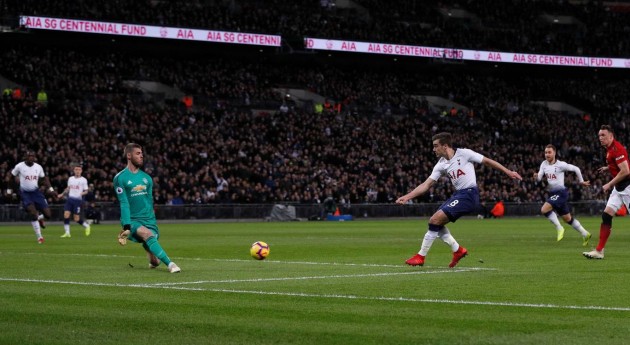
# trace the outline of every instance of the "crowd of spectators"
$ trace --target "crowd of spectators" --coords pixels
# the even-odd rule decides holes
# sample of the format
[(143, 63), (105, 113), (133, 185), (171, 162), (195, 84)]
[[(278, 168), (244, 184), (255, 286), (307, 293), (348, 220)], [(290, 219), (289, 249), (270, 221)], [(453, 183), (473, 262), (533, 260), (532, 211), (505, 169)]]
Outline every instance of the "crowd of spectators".
[[(592, 181), (592, 188), (577, 188), (573, 177), (567, 178), (574, 199), (601, 199), (602, 177), (595, 172), (605, 162), (595, 134), (601, 124), (614, 124), (623, 143), (630, 142), (623, 118), (629, 114), (630, 100), (625, 92), (630, 86), (624, 78), (607, 79), (581, 76), (479, 73), (471, 69), (417, 69), (404, 65), (374, 70), (360, 65), (286, 63), (263, 58), (181, 57), (136, 54), (120, 50), (77, 49), (7, 44), (0, 54), (0, 75), (23, 85), (22, 96), (4, 92), (0, 104), (0, 127), (7, 129), (0, 147), (1, 202), (18, 202), (8, 193), (11, 169), (28, 149), (34, 150), (56, 189), (63, 190), (70, 172), (70, 163), (82, 163), (95, 201), (114, 202), (111, 178), (126, 165), (120, 153), (127, 142), (137, 142), (145, 146), (146, 170), (154, 177), (157, 204), (258, 203), (284, 202), (319, 203), (331, 196), (344, 203), (389, 203), (424, 181), (435, 163), (430, 136), (440, 131), (453, 131), (459, 145), (476, 150), (520, 172), (526, 179), (520, 184), (508, 180), (496, 172), (479, 166), (478, 177), (483, 201), (539, 202), (545, 199), (544, 185), (530, 179), (543, 159), (544, 145), (551, 143), (558, 147), (559, 158), (581, 167), (585, 178)], [(492, 42), (498, 34), (515, 34), (527, 19), (545, 13), (568, 14), (584, 19), (585, 25), (596, 25), (582, 16), (585, 11), (618, 24), (618, 12), (602, 12), (603, 5), (590, 3), (579, 6), (548, 1), (516, 1), (524, 9), (518, 25), (508, 26), (504, 17), (517, 15), (507, 3), (488, 6), (474, 2), (443, 1), (420, 7), (416, 1), (358, 1), (362, 8), (339, 10), (331, 2), (271, 2), (274, 6), (253, 1), (207, 2), (94, 2), (86, 0), (70, 7), (60, 3), (39, 3), (34, 8), (29, 1), (7, 3), (18, 13), (71, 17), (286, 34), (312, 34), (330, 27), (330, 35), (380, 40), (408, 40), (415, 31), (396, 32), (399, 25), (430, 20), (439, 42), (448, 42), (451, 24), (430, 12), (459, 7), (477, 15), (480, 21), (466, 24), (484, 32), (474, 34)], [(127, 80), (146, 80), (159, 82), (194, 96), (196, 106), (186, 107), (177, 102), (158, 102), (135, 89)], [(342, 106), (317, 112), (310, 103), (289, 102), (278, 90), (287, 85), (313, 92)], [(450, 183), (440, 183), (418, 201), (439, 202), (452, 193)], [(585, 110), (577, 113), (554, 110), (536, 101), (561, 100)], [(456, 102), (457, 108), (446, 109), (429, 104), (428, 95)], [(470, 31), (454, 28), (450, 35), (463, 40)], [(49, 93), (45, 103), (38, 99), (44, 89)]]
[[(594, 80), (564, 79), (564, 85), (576, 83), (574, 97), (585, 97), (584, 102), (607, 97), (605, 111), (598, 112), (599, 102), (591, 102), (594, 111), (589, 117), (550, 110), (533, 102), (539, 90), (553, 93), (556, 81), (533, 78), (516, 83), (498, 76), (479, 77), (472, 74), (441, 76), (388, 72), (345, 72), (332, 65), (322, 68), (239, 62), (190, 60), (183, 63), (190, 69), (208, 73), (181, 75), (168, 59), (124, 57), (125, 65), (77, 52), (44, 50), (21, 55), (23, 48), (15, 47), (4, 53), (0, 69), (33, 88), (17, 100), (6, 94), (0, 104), (0, 126), (8, 129), (0, 148), (2, 191), (9, 187), (11, 168), (20, 161), (26, 148), (35, 149), (55, 188), (62, 190), (70, 173), (70, 163), (80, 162), (93, 188), (95, 201), (114, 202), (111, 178), (126, 164), (120, 154), (127, 141), (140, 142), (146, 149), (146, 169), (155, 179), (156, 202), (162, 204), (251, 203), (289, 202), (320, 203), (328, 196), (350, 203), (387, 203), (418, 185), (428, 176), (435, 162), (430, 140), (432, 134), (442, 131), (454, 132), (458, 143), (502, 162), (527, 178), (521, 184), (510, 181), (494, 171), (479, 166), (478, 175), (483, 199), (487, 201), (540, 202), (544, 197), (544, 188), (529, 178), (538, 170), (545, 144), (552, 143), (558, 147), (559, 157), (581, 167), (586, 178), (593, 182), (593, 188), (573, 188), (574, 198), (601, 199), (602, 177), (594, 173), (604, 162), (596, 136), (598, 126), (604, 121), (623, 126), (617, 119), (627, 114), (628, 97), (620, 92), (608, 92), (627, 83), (622, 79), (605, 88)], [(176, 102), (161, 104), (135, 97), (136, 93), (118, 86), (124, 77), (135, 77), (139, 73), (167, 83), (192, 85), (217, 101), (243, 96), (243, 92), (262, 98), (282, 99), (273, 89), (277, 82), (291, 83), (348, 103), (342, 109), (315, 114), (311, 109), (293, 105), (284, 110), (253, 113), (251, 107), (233, 106), (227, 101), (222, 106), (186, 108)], [(450, 112), (435, 109), (411, 96), (414, 89), (459, 102), (468, 108)], [(62, 90), (45, 105), (35, 99), (34, 94), (40, 85), (59, 85)], [(450, 183), (441, 183), (419, 201), (439, 202), (452, 193)], [(89, 71), (95, 75), (94, 81), (115, 80), (112, 88), (96, 87), (89, 89), (85, 74), (71, 71)], [(389, 114), (383, 105), (407, 106), (406, 100), (417, 100), (404, 115)], [(380, 108), (380, 116), (366, 116), (361, 109), (368, 107)], [(618, 127), (621, 141), (628, 138), (624, 127)], [(46, 61), (62, 61), (66, 62), (54, 67)], [(4, 195), (5, 202), (17, 202), (10, 196)], [(575, 178), (569, 177), (569, 185), (574, 186)]]
[(267, 0), (199, 1), (194, 0), (176, 1), (102, 1), (86, 0), (75, 2), (45, 2), (30, 0), (7, 0), (6, 12), (15, 15), (21, 14), (136, 23), (155, 25), (276, 34), (282, 35), (288, 42), (300, 42), (304, 36), (455, 48), (547, 54), (623, 57), (630, 53), (630, 40), (627, 35), (630, 16), (629, 6), (623, 2), (606, 2), (596, 1), (574, 2), (555, 0), (466, 1), (462, 0), (394, 1), (356, 0), (348, 3), (354, 6), (334, 6), (335, 1), (306, 0), (292, 1)]

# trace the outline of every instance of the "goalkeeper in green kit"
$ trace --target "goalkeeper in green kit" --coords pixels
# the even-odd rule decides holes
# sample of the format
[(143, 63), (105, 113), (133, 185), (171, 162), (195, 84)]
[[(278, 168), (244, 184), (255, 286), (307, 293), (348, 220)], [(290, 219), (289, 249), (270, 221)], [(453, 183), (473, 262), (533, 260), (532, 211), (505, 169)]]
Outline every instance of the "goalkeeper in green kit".
[(131, 142), (125, 146), (124, 154), (127, 160), (127, 167), (116, 175), (113, 180), (115, 191), (120, 204), (121, 214), (121, 224), (123, 229), (118, 236), (118, 242), (122, 245), (126, 245), (128, 239), (142, 244), (148, 255), (150, 268), (157, 268), (161, 260), (167, 266), (170, 273), (177, 273), (182, 270), (171, 260), (158, 242), (159, 232), (153, 207), (153, 180), (148, 174), (141, 170), (143, 163), (143, 151), (140, 145)]

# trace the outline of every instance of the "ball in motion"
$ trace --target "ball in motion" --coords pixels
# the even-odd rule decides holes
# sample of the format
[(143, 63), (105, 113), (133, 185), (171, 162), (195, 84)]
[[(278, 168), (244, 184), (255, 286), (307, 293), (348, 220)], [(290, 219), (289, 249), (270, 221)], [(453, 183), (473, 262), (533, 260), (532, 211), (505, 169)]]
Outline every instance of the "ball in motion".
[(257, 241), (251, 245), (250, 251), (250, 255), (255, 259), (259, 260), (263, 260), (264, 259), (269, 255), (270, 249), (269, 245), (265, 242), (261, 241)]

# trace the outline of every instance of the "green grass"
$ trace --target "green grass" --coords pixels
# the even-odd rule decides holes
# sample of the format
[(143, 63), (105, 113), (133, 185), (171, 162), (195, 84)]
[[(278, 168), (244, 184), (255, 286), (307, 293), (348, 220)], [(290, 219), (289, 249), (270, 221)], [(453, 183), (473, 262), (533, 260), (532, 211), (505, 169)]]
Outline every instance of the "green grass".
[[(490, 220), (464, 219), (449, 226), (454, 236), (471, 253), (454, 269), (447, 269), (452, 254), (442, 242), (436, 240), (424, 267), (407, 267), (403, 261), (415, 253), (426, 230), (426, 219), (405, 221), (160, 224), (162, 246), (182, 269), (182, 274), (169, 274), (164, 266), (150, 271), (143, 249), (134, 242), (123, 248), (116, 243), (117, 225), (95, 225), (89, 238), (74, 224), (72, 239), (59, 238), (63, 231), (60, 225), (51, 225), (45, 230), (46, 244), (37, 245), (31, 226), (0, 226), (0, 344), (450, 344), (626, 344), (630, 342), (630, 231), (630, 220), (616, 217), (605, 260), (587, 260), (582, 255), (581, 237), (567, 225), (564, 241), (555, 242), (555, 230), (544, 217)], [(271, 245), (269, 260), (257, 261), (249, 257), (249, 245), (259, 239)], [(600, 218), (579, 218), (593, 234), (592, 244), (597, 243)]]

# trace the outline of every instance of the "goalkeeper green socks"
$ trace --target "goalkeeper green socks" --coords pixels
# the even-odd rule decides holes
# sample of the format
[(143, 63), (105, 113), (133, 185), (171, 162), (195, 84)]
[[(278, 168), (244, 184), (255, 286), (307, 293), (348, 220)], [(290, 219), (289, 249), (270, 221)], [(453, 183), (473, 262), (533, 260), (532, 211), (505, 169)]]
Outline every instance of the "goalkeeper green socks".
[(154, 236), (152, 236), (147, 239), (145, 243), (146, 247), (148, 247), (149, 251), (154, 255), (161, 261), (168, 266), (171, 262), (170, 258), (168, 256)]

